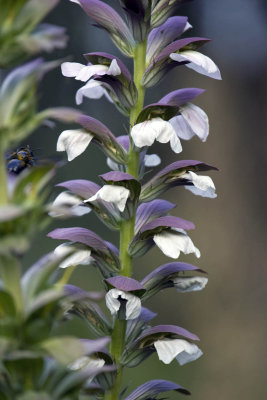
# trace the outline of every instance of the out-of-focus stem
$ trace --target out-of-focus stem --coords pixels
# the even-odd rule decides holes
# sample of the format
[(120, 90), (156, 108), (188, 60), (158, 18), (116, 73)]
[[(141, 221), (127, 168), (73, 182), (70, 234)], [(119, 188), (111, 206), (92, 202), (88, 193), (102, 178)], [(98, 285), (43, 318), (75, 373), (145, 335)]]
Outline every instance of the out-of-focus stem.
[(0, 149), (0, 206), (6, 205), (8, 202), (7, 179), (6, 172), (6, 162), (5, 155)]
[(17, 312), (20, 316), (23, 311), (23, 300), (21, 286), (21, 271), (20, 265), (18, 259), (13, 256), (9, 255), (2, 255), (0, 259), (0, 267), (2, 283), (4, 289), (11, 293), (15, 303)]
[[(126, 321), (122, 320), (116, 319), (114, 325), (112, 334), (110, 351), (117, 366), (117, 376), (113, 387), (105, 397), (106, 400), (118, 400), (120, 395), (122, 375), (122, 366), (120, 362), (120, 358), (124, 348), (126, 327)], [(130, 129), (134, 124), (138, 115), (143, 108), (144, 102), (145, 89), (142, 84), (142, 79), (145, 68), (146, 48), (146, 41), (139, 43), (136, 47), (134, 57), (134, 82), (138, 91), (138, 100), (136, 104), (132, 109), (130, 115)], [(132, 259), (128, 253), (128, 247), (134, 235), (135, 217), (135, 214), (131, 219), (123, 221), (120, 228), (120, 258), (122, 267), (121, 274), (128, 277), (132, 276)], [(139, 153), (135, 151), (133, 144), (130, 137), (129, 156), (127, 166), (127, 172), (138, 180), (139, 166)]]

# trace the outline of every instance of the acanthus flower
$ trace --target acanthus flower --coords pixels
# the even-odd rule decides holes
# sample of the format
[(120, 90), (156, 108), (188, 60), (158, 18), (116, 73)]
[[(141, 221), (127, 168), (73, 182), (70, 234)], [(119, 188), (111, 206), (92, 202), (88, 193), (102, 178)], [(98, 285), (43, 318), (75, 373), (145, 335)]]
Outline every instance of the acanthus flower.
[(66, 191), (59, 194), (49, 208), (49, 214), (51, 217), (58, 218), (74, 216), (81, 216), (90, 212), (90, 208), (84, 206), (82, 202), (81, 198), (70, 192)]
[(116, 206), (119, 210), (121, 212), (123, 212), (125, 208), (127, 200), (130, 194), (130, 190), (122, 186), (114, 185), (104, 185), (95, 195), (91, 197), (84, 201), (87, 203), (93, 202), (99, 199), (100, 199), (106, 202), (111, 203)]
[(195, 70), (195, 71), (215, 79), (221, 79), (220, 71), (216, 65), (211, 59), (196, 51), (201, 46), (210, 41), (210, 39), (198, 37), (191, 38), (186, 38), (177, 40), (169, 44), (162, 50), (157, 55), (150, 63), (145, 70), (143, 77), (143, 83), (146, 87), (150, 87), (156, 84), (165, 76), (167, 72), (180, 65), (190, 65), (190, 68)]
[(174, 91), (165, 96), (156, 103), (145, 107), (138, 116), (136, 123), (132, 128), (131, 135), (136, 147), (141, 148), (151, 146), (156, 140), (162, 143), (170, 142), (171, 147), (174, 152), (178, 153), (182, 151), (182, 147), (179, 138), (187, 140), (192, 138), (195, 134), (204, 142), (209, 134), (209, 121), (205, 112), (201, 108), (189, 102), (203, 92), (203, 89), (191, 88), (187, 88)]
[(108, 99), (110, 98), (107, 93), (105, 89), (102, 87), (100, 82), (98, 82), (91, 78), (96, 75), (100, 76), (105, 75), (109, 75), (116, 76), (121, 74), (121, 71), (116, 60), (117, 59), (113, 59), (109, 67), (105, 65), (98, 64), (94, 65), (93, 64), (85, 66), (83, 64), (72, 62), (66, 62), (61, 65), (62, 74), (67, 77), (72, 77), (83, 82), (88, 82), (84, 86), (79, 89), (76, 94), (76, 103), (77, 105), (81, 104), (83, 100), (83, 96), (90, 98), (97, 99), (105, 95)]
[(181, 218), (168, 215), (154, 219), (150, 222), (143, 225), (139, 230), (133, 239), (129, 247), (129, 253), (133, 256), (138, 257), (145, 254), (151, 248), (156, 244), (164, 254), (172, 258), (178, 258), (182, 250), (185, 254), (194, 253), (198, 259), (200, 256), (200, 252), (194, 245), (192, 241), (185, 231), (189, 229), (194, 229), (194, 224)]
[(146, 291), (141, 284), (137, 281), (131, 278), (121, 276), (117, 276), (104, 280), (109, 290), (106, 295), (106, 304), (110, 311), (112, 315), (117, 315), (119, 319), (123, 319), (130, 320), (138, 318), (141, 312), (141, 301), (139, 297), (141, 295)]
[(163, 363), (168, 364), (175, 358), (181, 366), (189, 362), (196, 360), (204, 354), (198, 347), (198, 346), (185, 340), (179, 339), (165, 339), (164, 340), (160, 340), (153, 342), (159, 358)]

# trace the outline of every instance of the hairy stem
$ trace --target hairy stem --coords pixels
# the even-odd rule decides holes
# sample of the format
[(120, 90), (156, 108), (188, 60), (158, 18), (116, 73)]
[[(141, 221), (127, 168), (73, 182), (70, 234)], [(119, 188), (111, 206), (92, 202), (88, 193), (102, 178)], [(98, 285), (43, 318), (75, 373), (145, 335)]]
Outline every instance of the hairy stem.
[[(120, 395), (122, 375), (122, 366), (120, 362), (120, 358), (124, 348), (126, 325), (126, 321), (122, 320), (116, 319), (114, 325), (112, 334), (110, 351), (117, 365), (117, 375), (116, 380), (112, 389), (105, 397), (106, 400), (118, 400)], [(134, 82), (138, 91), (138, 101), (131, 111), (130, 116), (130, 128), (133, 126), (139, 113), (143, 109), (145, 90), (142, 84), (142, 79), (145, 68), (146, 46), (146, 41), (139, 43), (136, 47), (134, 57)], [(121, 274), (128, 277), (132, 276), (132, 259), (128, 253), (128, 247), (134, 235), (135, 215), (131, 219), (123, 221), (120, 228), (120, 256), (122, 268)], [(139, 153), (134, 148), (132, 141), (130, 140), (129, 156), (127, 166), (127, 172), (137, 179), (138, 179), (139, 167)]]
[(7, 181), (6, 172), (6, 162), (4, 153), (1, 150), (0, 152), (0, 206), (2, 205), (6, 205), (8, 202)]

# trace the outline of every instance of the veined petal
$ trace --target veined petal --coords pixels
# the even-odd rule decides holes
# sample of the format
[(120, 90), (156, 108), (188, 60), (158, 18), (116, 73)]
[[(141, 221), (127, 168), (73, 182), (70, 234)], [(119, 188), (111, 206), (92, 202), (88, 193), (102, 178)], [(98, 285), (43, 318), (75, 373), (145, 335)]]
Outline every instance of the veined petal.
[(54, 201), (51, 207), (49, 214), (52, 217), (76, 216), (81, 216), (90, 212), (92, 210), (88, 207), (84, 206), (80, 198), (74, 194), (66, 191), (59, 194)]
[(136, 296), (130, 293), (117, 289), (112, 289), (107, 292), (106, 297), (106, 304), (112, 315), (117, 314), (120, 309), (121, 305), (120, 299), (126, 300), (126, 320), (130, 319), (134, 319), (138, 317), (140, 315), (141, 309), (141, 300)]
[(68, 161), (71, 161), (84, 152), (90, 143), (94, 136), (81, 129), (77, 129), (75, 130), (66, 130), (61, 133), (58, 139), (57, 146), (57, 151), (61, 152), (62, 151), (66, 151), (68, 156)]
[(127, 200), (130, 194), (130, 190), (122, 186), (116, 185), (104, 185), (95, 195), (91, 197), (87, 200), (84, 201), (87, 202), (92, 202), (98, 199), (104, 200), (104, 201), (115, 204), (118, 207), (119, 211), (123, 212), (125, 208)]
[(65, 62), (61, 64), (61, 71), (63, 76), (70, 77), (76, 77), (80, 71), (84, 68), (84, 65), (79, 63), (73, 62)]
[(190, 140), (195, 134), (182, 115), (178, 115), (169, 120), (179, 138), (183, 139), (184, 140)]
[(96, 64), (98, 65), (94, 65), (84, 66), (83, 67), (78, 73), (75, 78), (77, 80), (79, 80), (85, 82), (89, 80), (92, 76), (97, 75), (103, 75), (107, 73), (108, 69), (108, 67), (104, 65)]
[(161, 161), (160, 157), (156, 154), (146, 154), (144, 158), (144, 165), (147, 167), (155, 167), (159, 165), (160, 165)]
[(196, 51), (192, 50), (186, 50), (179, 53), (170, 53), (170, 57), (172, 60), (180, 62), (188, 61), (190, 62), (185, 65), (189, 68), (194, 70), (199, 73), (210, 77), (216, 79), (221, 80), (221, 75), (219, 69), (215, 63), (208, 57)]
[(122, 72), (120, 68), (116, 59), (113, 59), (107, 71), (108, 76), (109, 75), (116, 76), (121, 74)]
[(175, 357), (181, 366), (189, 362), (197, 359), (203, 354), (201, 350), (194, 344), (182, 339), (172, 339), (170, 340), (159, 340), (154, 343), (159, 359), (165, 363), (165, 364), (169, 364)]
[[(102, 86), (101, 82), (96, 81), (92, 79), (87, 83), (87, 84), (81, 87), (76, 93), (76, 104), (79, 105), (83, 102), (83, 97), (86, 97), (92, 99), (99, 99), (108, 92), (102, 87)], [(110, 99), (109, 95), (107, 99)]]
[(201, 257), (198, 249), (194, 245), (192, 241), (184, 230), (176, 228), (171, 229), (173, 230), (166, 231), (162, 231), (161, 233), (153, 235), (153, 239), (156, 244), (165, 255), (175, 259), (179, 257), (181, 251), (186, 254), (194, 253), (197, 258)]
[(180, 107), (180, 112), (182, 116), (194, 133), (197, 136), (204, 142), (205, 142), (209, 133), (209, 120), (207, 114), (199, 107), (191, 103), (187, 103), (186, 105)]
[(181, 145), (179, 139), (176, 134), (172, 126), (169, 122), (164, 120), (160, 118), (153, 118), (153, 119), (145, 121), (135, 125), (134, 126), (131, 131), (131, 135), (136, 146), (140, 148), (147, 146), (151, 146), (155, 140), (161, 143), (165, 143), (170, 142), (172, 148), (174, 152), (178, 153), (182, 151)]
[(208, 278), (204, 277), (196, 276), (192, 277), (177, 277), (172, 279), (174, 286), (178, 292), (182, 292), (182, 293), (194, 291), (200, 291), (204, 289), (208, 282)]
[(59, 268), (66, 268), (71, 266), (82, 265), (87, 265), (91, 263), (92, 262), (91, 251), (88, 249), (79, 249), (75, 246), (68, 243), (63, 243), (55, 248), (54, 252), (56, 256), (61, 256), (61, 257), (66, 255), (69, 253), (73, 252), (70, 256), (60, 263)]
[[(106, 74), (109, 75), (116, 76), (121, 74), (121, 70), (118, 64), (116, 59), (113, 59), (109, 67), (107, 65), (99, 64), (94, 64), (86, 66), (83, 66), (78, 72), (75, 77), (76, 80), (79, 80), (85, 82), (89, 80), (92, 76), (97, 75), (101, 76)], [(77, 64), (75, 63), (68, 63), (71, 64)], [(78, 67), (74, 67), (77, 68), (78, 70)]]
[(211, 178), (208, 176), (197, 175), (197, 174), (191, 171), (188, 171), (187, 173), (181, 176), (182, 179), (186, 179), (191, 181), (193, 184), (193, 186), (189, 186), (185, 185), (185, 188), (193, 193), (193, 194), (198, 195), (204, 197), (215, 198), (218, 196), (215, 192), (215, 186)]

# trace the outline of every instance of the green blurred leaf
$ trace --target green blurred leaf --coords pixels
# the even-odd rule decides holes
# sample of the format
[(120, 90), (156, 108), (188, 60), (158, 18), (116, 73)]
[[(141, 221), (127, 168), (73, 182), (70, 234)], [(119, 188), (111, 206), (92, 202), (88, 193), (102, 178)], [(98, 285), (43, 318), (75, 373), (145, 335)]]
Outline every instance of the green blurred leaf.
[(37, 293), (47, 288), (48, 286), (48, 281), (53, 273), (57, 270), (59, 264), (62, 260), (62, 258), (57, 258), (53, 252), (48, 254), (43, 257), (26, 271), (22, 278), (21, 282), (23, 294), (24, 299), (26, 307), (30, 304), (29, 303)]
[(25, 310), (25, 313), (27, 317), (39, 310), (39, 313), (43, 308), (48, 306), (50, 304), (50, 308), (46, 310), (51, 313), (51, 309), (54, 305), (58, 303), (58, 299), (59, 300), (66, 296), (66, 294), (62, 291), (58, 289), (48, 289), (35, 297)]
[(12, 297), (16, 306), (17, 312), (22, 312), (23, 309), (22, 296), (20, 280), (21, 277), (20, 266), (17, 259), (10, 255), (0, 255), (0, 271), (3, 284), (3, 287)]
[(12, 295), (6, 291), (2, 289), (0, 289), (0, 318), (2, 318), (5, 316), (15, 316), (16, 314), (16, 307)]
[(19, 396), (17, 396), (17, 400), (53, 400), (53, 399), (49, 394), (44, 392), (40, 392), (26, 391), (25, 393)]
[(76, 338), (68, 336), (58, 337), (49, 339), (39, 344), (40, 348), (45, 350), (60, 363), (64, 365), (68, 365), (70, 364), (79, 358), (85, 355), (85, 349), (81, 341)]

